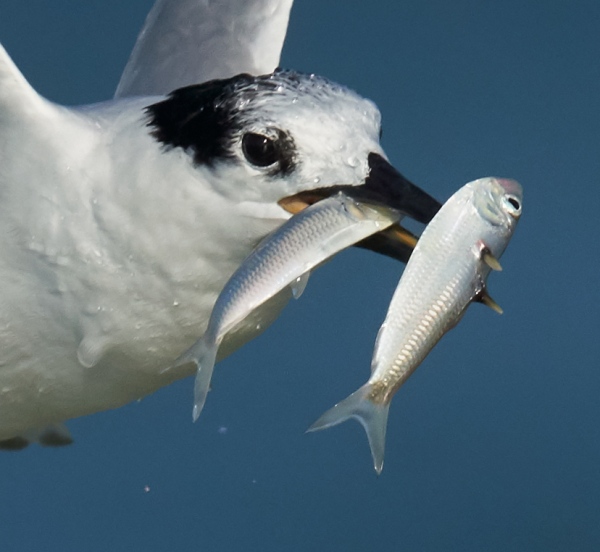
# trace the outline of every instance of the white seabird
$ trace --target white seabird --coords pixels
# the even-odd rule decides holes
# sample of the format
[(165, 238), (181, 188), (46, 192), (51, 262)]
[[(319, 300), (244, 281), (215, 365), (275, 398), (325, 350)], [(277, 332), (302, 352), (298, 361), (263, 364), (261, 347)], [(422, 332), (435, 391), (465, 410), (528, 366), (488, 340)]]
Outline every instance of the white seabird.
[[(283, 222), (299, 205), (316, 201), (343, 187), (395, 207), (423, 223), (431, 220), (440, 204), (401, 176), (387, 161), (379, 143), (380, 115), (373, 103), (321, 77), (281, 71), (266, 75), (277, 65), (292, 0), (223, 1), (217, 14), (208, 2), (159, 0), (151, 13), (117, 90), (117, 98), (102, 104), (69, 109), (39, 97), (0, 46), (0, 282), (0, 448), (18, 449), (35, 440), (45, 445), (62, 445), (72, 441), (63, 420), (124, 405), (194, 371), (162, 371), (204, 331), (213, 305), (226, 280), (264, 236)], [(221, 357), (245, 343), (275, 319), (291, 295), (283, 292), (268, 303), (223, 343)], [(380, 236), (362, 245), (405, 259), (407, 252), (393, 236)], [(213, 55), (211, 63), (196, 64), (197, 50), (209, 53), (216, 32), (224, 58)], [(207, 32), (207, 12), (219, 31)], [(174, 88), (219, 77), (202, 84)]]

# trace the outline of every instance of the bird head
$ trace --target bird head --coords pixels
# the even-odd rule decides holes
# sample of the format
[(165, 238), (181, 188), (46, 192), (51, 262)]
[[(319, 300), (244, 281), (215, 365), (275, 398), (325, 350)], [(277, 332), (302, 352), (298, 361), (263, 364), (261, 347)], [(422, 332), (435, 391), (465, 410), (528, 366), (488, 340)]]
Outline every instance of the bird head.
[[(147, 107), (148, 125), (153, 136), (166, 150), (183, 149), (196, 169), (204, 174), (208, 172), (218, 193), (245, 206), (248, 212), (267, 213), (273, 218), (284, 218), (340, 190), (357, 199), (387, 206), (422, 223), (428, 223), (441, 206), (437, 201), (405, 178), (388, 162), (379, 142), (381, 130), (381, 116), (375, 105), (347, 88), (319, 76), (279, 70), (271, 74), (259, 76), (244, 74), (177, 89), (164, 100)], [(397, 228), (382, 236), (372, 238), (362, 246), (405, 260), (415, 243)]]

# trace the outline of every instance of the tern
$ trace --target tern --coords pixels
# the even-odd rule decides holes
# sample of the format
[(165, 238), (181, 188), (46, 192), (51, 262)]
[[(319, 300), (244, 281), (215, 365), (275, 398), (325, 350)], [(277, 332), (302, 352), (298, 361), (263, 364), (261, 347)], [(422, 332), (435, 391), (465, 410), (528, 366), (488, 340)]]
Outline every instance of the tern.
[[(0, 304), (0, 448), (16, 451), (34, 442), (55, 447), (73, 441), (63, 421), (123, 405), (193, 373), (193, 366), (164, 370), (205, 331), (213, 305), (227, 280), (262, 239), (298, 211), (341, 190), (351, 196), (385, 204), (423, 223), (430, 221), (441, 205), (394, 169), (379, 144), (380, 115), (374, 103), (322, 77), (277, 69), (293, 0), (158, 0), (147, 18), (113, 99), (93, 105), (67, 109), (38, 95), (0, 45)], [(219, 359), (251, 340), (275, 319), (292, 295), (287, 289), (275, 296), (225, 339)], [(415, 241), (399, 227), (359, 245), (406, 261)]]

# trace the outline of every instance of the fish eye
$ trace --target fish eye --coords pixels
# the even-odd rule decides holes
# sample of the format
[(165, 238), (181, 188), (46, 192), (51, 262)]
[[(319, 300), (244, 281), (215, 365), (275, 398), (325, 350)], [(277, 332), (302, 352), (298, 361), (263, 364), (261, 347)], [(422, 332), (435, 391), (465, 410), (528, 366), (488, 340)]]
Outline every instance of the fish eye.
[(520, 214), (521, 209), (521, 205), (519, 200), (515, 196), (511, 195), (506, 195), (504, 199), (506, 205), (507, 205), (509, 213), (514, 216)]
[(274, 140), (264, 135), (255, 133), (246, 133), (242, 139), (242, 150), (247, 160), (253, 165), (260, 167), (267, 167), (272, 165), (278, 161), (279, 153)]

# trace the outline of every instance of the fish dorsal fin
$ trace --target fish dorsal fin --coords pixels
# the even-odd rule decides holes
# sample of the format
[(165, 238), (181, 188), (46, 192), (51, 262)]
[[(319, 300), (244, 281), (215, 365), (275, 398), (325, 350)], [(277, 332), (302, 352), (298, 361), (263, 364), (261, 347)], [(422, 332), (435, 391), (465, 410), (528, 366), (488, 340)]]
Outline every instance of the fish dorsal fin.
[(0, 44), (0, 133), (5, 127), (10, 132), (11, 123), (21, 124), (25, 121), (38, 119), (54, 111), (53, 105), (42, 97), (36, 92), (16, 66), (4, 48)]

